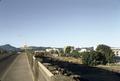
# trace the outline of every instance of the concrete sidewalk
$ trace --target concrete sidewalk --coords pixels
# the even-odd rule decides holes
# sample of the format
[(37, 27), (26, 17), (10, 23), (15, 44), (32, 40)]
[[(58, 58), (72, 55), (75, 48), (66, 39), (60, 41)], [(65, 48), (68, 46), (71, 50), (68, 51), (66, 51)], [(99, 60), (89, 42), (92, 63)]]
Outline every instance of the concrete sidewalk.
[(21, 54), (17, 56), (17, 57), (7, 70), (2, 77), (1, 81), (34, 81), (33, 78), (32, 72), (29, 64), (28, 59), (26, 54)]

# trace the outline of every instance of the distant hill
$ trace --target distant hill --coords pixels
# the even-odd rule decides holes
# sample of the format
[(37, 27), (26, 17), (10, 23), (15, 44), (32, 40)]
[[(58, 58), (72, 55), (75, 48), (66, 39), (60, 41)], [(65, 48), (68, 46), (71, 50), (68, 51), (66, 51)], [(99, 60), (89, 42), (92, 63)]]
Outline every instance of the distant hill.
[(8, 51), (19, 51), (20, 49), (10, 45), (11, 44), (6, 44), (1, 46), (0, 45), (0, 49), (2, 49)]
[[(21, 48), (17, 48), (9, 44), (4, 44), (6, 45), (1, 45), (0, 48), (1, 49), (8, 51), (21, 51), (23, 49)], [(39, 46), (41, 47), (34, 46), (30, 46), (26, 48), (28, 49), (32, 49), (33, 51), (38, 50), (42, 50), (51, 49), (53, 47), (47, 47)], [(63, 48), (57, 48), (57, 49), (61, 50)]]
[[(44, 50), (54, 48), (52, 47), (44, 47), (40, 46), (40, 47), (33, 46), (29, 46), (28, 49), (31, 49), (35, 51), (36, 50)], [(62, 50), (64, 48), (58, 48), (56, 49)], [(55, 48), (56, 48), (56, 47), (55, 46)]]
[(52, 47), (38, 47), (34, 46), (30, 46), (27, 48), (34, 50), (41, 50), (50, 49)]

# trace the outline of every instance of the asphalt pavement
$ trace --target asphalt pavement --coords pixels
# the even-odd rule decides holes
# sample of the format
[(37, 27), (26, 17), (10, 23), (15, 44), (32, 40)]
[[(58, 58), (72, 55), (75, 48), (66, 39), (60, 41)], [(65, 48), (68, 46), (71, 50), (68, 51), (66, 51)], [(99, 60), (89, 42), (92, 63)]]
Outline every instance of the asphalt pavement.
[(17, 56), (18, 55), (10, 55), (12, 56), (8, 56), (4, 58), (0, 59), (0, 81), (2, 77), (5, 72), (9, 67), (15, 59)]
[(29, 64), (28, 59), (26, 54), (20, 54), (18, 55), (13, 55), (6, 58), (2, 60), (0, 60), (0, 80), (3, 81), (33, 81), (33, 77), (31, 69)]

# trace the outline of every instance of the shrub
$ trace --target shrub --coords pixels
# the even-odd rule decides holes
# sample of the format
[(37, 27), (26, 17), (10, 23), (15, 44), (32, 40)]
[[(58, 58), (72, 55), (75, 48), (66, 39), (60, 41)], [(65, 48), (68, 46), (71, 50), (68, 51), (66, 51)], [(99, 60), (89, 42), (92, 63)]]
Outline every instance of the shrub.
[(109, 46), (101, 44), (97, 46), (96, 51), (102, 53), (104, 55), (105, 59), (104, 63), (106, 64), (109, 63), (107, 64), (112, 63), (114, 62), (114, 54)]
[(94, 66), (100, 64), (106, 64), (104, 63), (105, 59), (104, 55), (99, 52), (93, 51), (89, 52), (83, 52), (82, 55), (82, 60), (83, 64), (90, 65), (90, 66)]

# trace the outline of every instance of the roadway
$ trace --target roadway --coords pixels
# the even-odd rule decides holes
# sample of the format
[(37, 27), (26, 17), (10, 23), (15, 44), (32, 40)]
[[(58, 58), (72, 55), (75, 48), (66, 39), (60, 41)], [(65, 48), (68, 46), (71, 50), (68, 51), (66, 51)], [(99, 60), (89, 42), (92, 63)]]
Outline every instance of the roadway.
[(15, 59), (17, 56), (18, 55), (12, 55), (5, 58), (1, 59), (0, 60), (0, 80), (4, 74), (9, 67)]
[(33, 77), (31, 69), (29, 64), (28, 59), (26, 54), (15, 54), (17, 55), (12, 55), (4, 59), (0, 60), (0, 80), (3, 81), (33, 81)]

